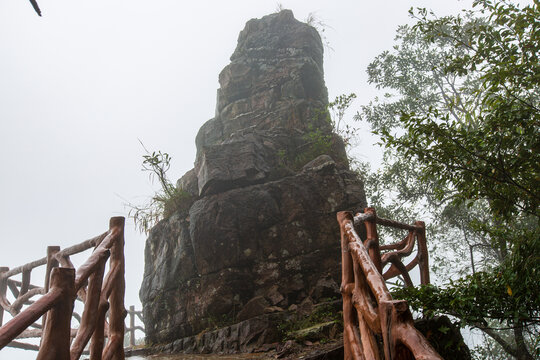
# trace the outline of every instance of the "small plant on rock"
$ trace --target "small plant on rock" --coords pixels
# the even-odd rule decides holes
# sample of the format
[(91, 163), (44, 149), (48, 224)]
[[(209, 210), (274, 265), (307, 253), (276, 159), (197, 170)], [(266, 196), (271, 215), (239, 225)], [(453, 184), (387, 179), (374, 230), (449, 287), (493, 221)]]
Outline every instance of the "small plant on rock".
[[(336, 143), (340, 137), (347, 150), (352, 146), (353, 140), (358, 130), (345, 122), (344, 118), (346, 111), (357, 96), (353, 93), (347, 95), (341, 95), (322, 109), (315, 109), (312, 116), (307, 124), (305, 133), (302, 135), (303, 144), (293, 149), (281, 149), (277, 151), (279, 165), (296, 171), (301, 169), (305, 164), (323, 154), (332, 155), (336, 148)], [(352, 159), (336, 159), (334, 160), (346, 162)]]
[(142, 233), (148, 234), (151, 228), (161, 220), (170, 217), (175, 211), (180, 210), (187, 211), (193, 202), (191, 194), (181, 188), (174, 186), (167, 176), (167, 171), (169, 170), (171, 158), (169, 154), (159, 151), (150, 153), (141, 142), (146, 153), (143, 157), (142, 170), (149, 173), (149, 178), (152, 182), (157, 180), (162, 188), (154, 194), (146, 204), (141, 205), (127, 204), (130, 209), (128, 215), (133, 219), (138, 230)]

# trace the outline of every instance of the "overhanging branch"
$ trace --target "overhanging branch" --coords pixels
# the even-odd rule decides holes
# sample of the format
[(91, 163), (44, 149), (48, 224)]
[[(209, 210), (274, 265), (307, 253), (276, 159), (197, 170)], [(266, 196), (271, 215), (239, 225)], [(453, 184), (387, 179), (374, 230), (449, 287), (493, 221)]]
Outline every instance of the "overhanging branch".
[(30, 0), (30, 2), (32, 6), (36, 12), (39, 16), (42, 16), (41, 11), (38, 5), (36, 0)]

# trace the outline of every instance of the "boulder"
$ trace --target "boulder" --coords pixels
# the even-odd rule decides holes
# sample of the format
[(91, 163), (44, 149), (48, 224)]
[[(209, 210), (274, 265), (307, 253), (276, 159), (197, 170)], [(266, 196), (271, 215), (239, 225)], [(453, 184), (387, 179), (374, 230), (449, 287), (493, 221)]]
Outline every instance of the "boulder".
[(269, 303), (262, 296), (258, 296), (248, 301), (243, 307), (242, 310), (238, 313), (237, 318), (238, 321), (242, 321), (264, 314), (267, 307), (269, 307)]

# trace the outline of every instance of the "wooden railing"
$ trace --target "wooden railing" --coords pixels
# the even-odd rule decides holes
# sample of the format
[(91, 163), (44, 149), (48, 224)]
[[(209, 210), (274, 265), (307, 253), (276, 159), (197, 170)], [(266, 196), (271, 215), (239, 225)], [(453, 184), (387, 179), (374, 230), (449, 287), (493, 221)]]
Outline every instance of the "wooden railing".
[[(142, 311), (136, 311), (134, 306), (132, 305), (127, 312), (129, 319), (129, 324), (125, 329), (127, 334), (129, 334), (129, 346), (133, 348), (136, 344), (136, 338), (135, 334), (137, 330), (141, 331), (141, 332), (145, 333), (144, 322), (143, 318)], [(144, 325), (136, 325), (136, 321), (137, 317), (139, 319), (139, 323)]]
[[(408, 272), (417, 265), (419, 265), (421, 284), (429, 284), (429, 269), (424, 222), (416, 222), (413, 226), (377, 217), (374, 208), (366, 208), (364, 212), (354, 215), (349, 212), (339, 212), (337, 216), (341, 232), (342, 262), (342, 279), (341, 290), (343, 298), (344, 340), (345, 359), (387, 360), (424, 359), (442, 359), (423, 336), (414, 326), (413, 320), (406, 301), (393, 299), (386, 285), (385, 280), (401, 275), (406, 285), (411, 286), (412, 282)], [(377, 231), (377, 224), (407, 230), (409, 234), (401, 241), (391, 245), (380, 246)], [(415, 243), (417, 244), (417, 254), (411, 262), (404, 266), (402, 259), (412, 253)], [(357, 232), (355, 226), (365, 231), (366, 240), (362, 241)], [(392, 265), (383, 274), (383, 269), (388, 264)], [(380, 352), (380, 345), (382, 345), (383, 357)], [(381, 251), (388, 251), (381, 255)]]
[[(48, 247), (46, 257), (11, 270), (4, 267), (0, 268), (0, 349), (9, 346), (27, 349), (39, 349), (37, 359), (79, 359), (89, 342), (90, 359), (124, 359), (124, 350), (123, 346), (126, 311), (124, 307), (125, 280), (124, 247), (124, 217), (113, 217), (110, 221), (109, 231), (82, 243), (62, 250), (58, 247)], [(30, 286), (31, 273), (33, 269), (46, 264), (44, 287)], [(84, 264), (75, 270), (69, 257), (91, 248), (95, 248)], [(22, 343), (14, 340), (31, 337), (42, 337), (40, 346)], [(81, 300), (85, 307), (81, 316), (73, 312), (75, 299)], [(10, 313), (13, 318), (2, 326), (4, 311)], [(71, 329), (72, 317), (80, 323), (78, 329)], [(15, 300), (11, 304), (6, 293), (9, 288)], [(22, 278), (20, 282), (9, 278), (21, 274)], [(106, 261), (109, 269), (105, 277)], [(42, 317), (41, 323), (36, 322)], [(106, 336), (108, 340), (105, 346)]]

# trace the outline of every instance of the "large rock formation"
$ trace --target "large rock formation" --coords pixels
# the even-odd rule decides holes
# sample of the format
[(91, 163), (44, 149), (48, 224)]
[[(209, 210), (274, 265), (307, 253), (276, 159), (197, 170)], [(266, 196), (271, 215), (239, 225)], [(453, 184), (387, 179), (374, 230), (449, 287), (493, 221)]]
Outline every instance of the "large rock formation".
[(335, 215), (338, 210), (362, 208), (365, 204), (362, 184), (348, 168), (343, 141), (334, 134), (325, 109), (328, 102), (323, 76), (323, 48), (319, 34), (313, 27), (295, 20), (291, 11), (284, 11), (258, 19), (250, 20), (240, 34), (237, 47), (228, 66), (221, 72), (215, 117), (202, 126), (196, 138), (197, 154), (194, 167), (179, 180), (177, 186), (190, 194), (191, 201), (152, 229), (146, 245), (144, 278), (140, 293), (144, 311), (147, 340), (152, 343), (172, 342), (220, 325), (242, 321), (302, 302), (308, 297), (315, 302), (326, 297), (339, 296), (340, 253), (339, 231)]

